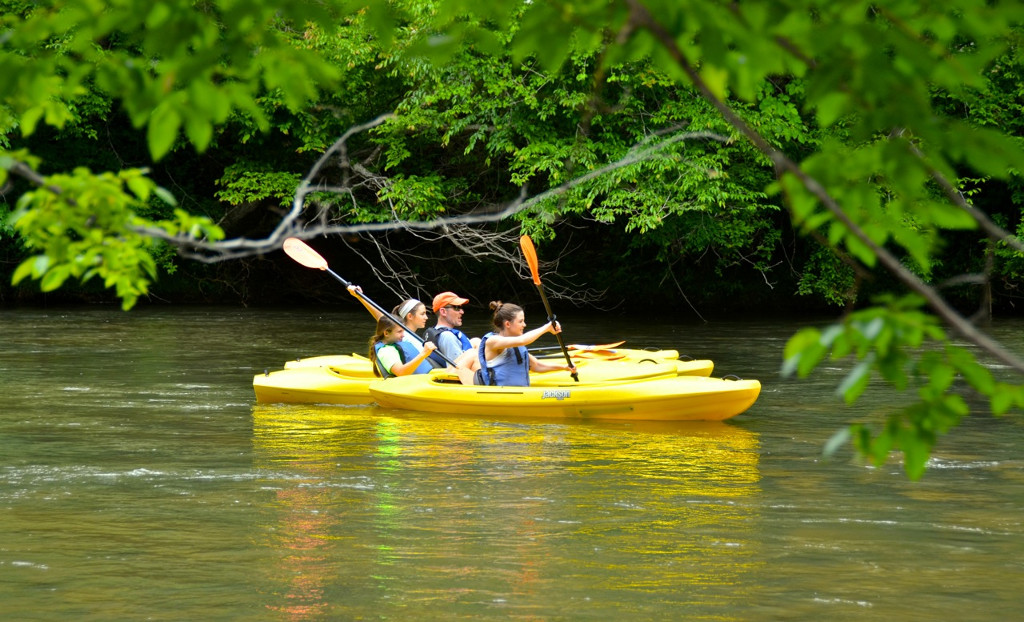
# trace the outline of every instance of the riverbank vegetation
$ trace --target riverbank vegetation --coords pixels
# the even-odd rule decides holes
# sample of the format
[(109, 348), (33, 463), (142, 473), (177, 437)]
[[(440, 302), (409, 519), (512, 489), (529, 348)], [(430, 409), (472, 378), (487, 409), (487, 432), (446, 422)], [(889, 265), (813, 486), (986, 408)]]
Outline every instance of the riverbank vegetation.
[(515, 240), (527, 232), (542, 246), (551, 297), (585, 308), (675, 308), (698, 317), (748, 310), (844, 310), (850, 312), (829, 331), (805, 330), (791, 341), (784, 370), (805, 376), (827, 357), (856, 356), (860, 362), (839, 391), (852, 401), (872, 377), (919, 391), (920, 402), (889, 417), (880, 428), (853, 427), (860, 448), (880, 461), (895, 447), (906, 451), (908, 472), (919, 475), (934, 439), (967, 413), (953, 380), (963, 380), (999, 413), (1024, 402), (1016, 386), (997, 382), (949, 335), (957, 335), (1022, 374), (1024, 363), (976, 328), (970, 318), (1018, 311), (1021, 265), (1021, 9), (1006, 3), (852, 3), (504, 2), (469, 3), (458, 0), (395, 0), (387, 3), (186, 1), (33, 3), (0, 0), (0, 183), (4, 187), (0, 247), (3, 302), (34, 299), (37, 289), (94, 299), (115, 296), (128, 308), (140, 301), (236, 301), (246, 304), (344, 298), (331, 282), (293, 266), (277, 251), (287, 235), (305, 236), (353, 281), (421, 297), (444, 287), (482, 299), (530, 289)]

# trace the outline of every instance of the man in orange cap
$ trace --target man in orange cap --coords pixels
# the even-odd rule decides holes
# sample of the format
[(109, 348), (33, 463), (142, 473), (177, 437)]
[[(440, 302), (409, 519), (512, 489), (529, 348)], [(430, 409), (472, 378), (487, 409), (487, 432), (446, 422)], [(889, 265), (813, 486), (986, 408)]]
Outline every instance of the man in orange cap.
[[(446, 291), (434, 296), (432, 307), (434, 312), (437, 316), (436, 326), (426, 329), (425, 339), (435, 344), (438, 351), (450, 360), (455, 361), (464, 352), (474, 348), (474, 343), (459, 329), (462, 325), (464, 312), (463, 305), (470, 303), (468, 299), (461, 297), (450, 291)], [(431, 357), (443, 367), (445, 363), (441, 357), (435, 354)]]

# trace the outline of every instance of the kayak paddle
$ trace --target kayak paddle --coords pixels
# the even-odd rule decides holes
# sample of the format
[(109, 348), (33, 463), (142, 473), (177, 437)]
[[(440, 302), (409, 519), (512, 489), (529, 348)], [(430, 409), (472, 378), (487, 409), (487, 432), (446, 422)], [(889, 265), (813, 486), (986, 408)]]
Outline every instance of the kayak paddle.
[[(574, 350), (592, 352), (614, 352), (616, 347), (617, 348), (626, 342), (620, 341), (618, 342), (603, 344), (567, 344), (566, 347), (569, 350)], [(536, 348), (531, 348), (531, 350), (544, 351), (561, 349), (558, 346), (544, 346)]]
[[(346, 287), (353, 285), (329, 268), (327, 261), (312, 248), (300, 239), (292, 237), (286, 239), (283, 244), (283, 249), (288, 256), (305, 267), (322, 270), (327, 272)], [(355, 289), (355, 295), (400, 327), (404, 327), (404, 323), (371, 299)], [(456, 367), (455, 363), (438, 350), (434, 350), (450, 366)], [(410, 334), (422, 344), (426, 341), (415, 332), (406, 330), (407, 334)]]
[[(532, 274), (532, 279), (538, 290), (544, 306), (547, 313), (549, 322), (557, 322), (556, 318), (552, 311), (544, 290), (539, 274), (539, 264), (538, 259), (534, 245), (531, 239), (527, 234), (520, 237), (520, 243), (524, 256)], [(568, 365), (573, 368), (575, 367), (571, 359), (560, 332), (555, 334), (559, 345)], [(576, 382), (579, 382), (578, 373), (574, 371), (570, 374)]]

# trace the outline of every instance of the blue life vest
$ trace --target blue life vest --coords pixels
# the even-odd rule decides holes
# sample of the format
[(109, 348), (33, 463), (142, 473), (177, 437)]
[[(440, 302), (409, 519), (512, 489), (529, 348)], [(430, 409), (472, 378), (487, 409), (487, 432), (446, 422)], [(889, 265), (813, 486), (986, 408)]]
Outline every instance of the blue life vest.
[(455, 328), (443, 327), (435, 327), (426, 328), (425, 335), (425, 340), (433, 343), (439, 348), (428, 357), (439, 367), (444, 367), (447, 365), (440, 350), (439, 338), (442, 333), (446, 331), (452, 332), (459, 340), (463, 352), (471, 349), (472, 345), (470, 339), (461, 331)]
[[(402, 360), (404, 362), (414, 360), (420, 353), (413, 344), (403, 340), (397, 343), (403, 355)], [(429, 357), (425, 357), (412, 373), (417, 374), (423, 374), (427, 373), (434, 368), (428, 361)]]
[(474, 377), (474, 384), (478, 385), (501, 386), (530, 386), (529, 371), (530, 362), (528, 350), (524, 345), (506, 349), (507, 354), (502, 362), (488, 366), (485, 355), (485, 348), (486, 340), (495, 334), (491, 332), (482, 337), (479, 345), (478, 356), (480, 367)]
[(377, 370), (382, 378), (387, 378), (396, 377), (388, 370), (384, 369), (380, 361), (379, 354), (380, 350), (385, 347), (392, 347), (396, 349), (402, 363), (406, 363), (406, 354), (402, 347), (397, 344), (389, 344), (379, 341), (373, 344), (374, 354), (374, 363)]

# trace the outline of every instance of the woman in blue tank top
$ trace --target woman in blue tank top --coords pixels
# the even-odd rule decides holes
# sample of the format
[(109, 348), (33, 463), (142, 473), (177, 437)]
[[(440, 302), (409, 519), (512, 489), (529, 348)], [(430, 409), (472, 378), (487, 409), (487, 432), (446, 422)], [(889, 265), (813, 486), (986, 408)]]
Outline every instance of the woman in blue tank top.
[(527, 332), (524, 310), (516, 304), (491, 301), (490, 307), (494, 313), (492, 321), (495, 331), (487, 334), (481, 339), (478, 350), (478, 359), (480, 367), (476, 375), (475, 384), (506, 386), (529, 386), (529, 371), (540, 372), (563, 370), (574, 371), (569, 365), (555, 365), (541, 362), (528, 352), (527, 346), (546, 333), (558, 334), (562, 330), (557, 323), (549, 322), (542, 326)]
[(433, 343), (427, 343), (420, 352), (407, 348), (403, 340), (405, 333), (405, 328), (397, 325), (384, 315), (378, 319), (375, 333), (369, 342), (369, 357), (373, 365), (375, 375), (386, 378), (396, 376), (402, 376), (415, 373), (419, 367), (433, 351), (435, 347)]

